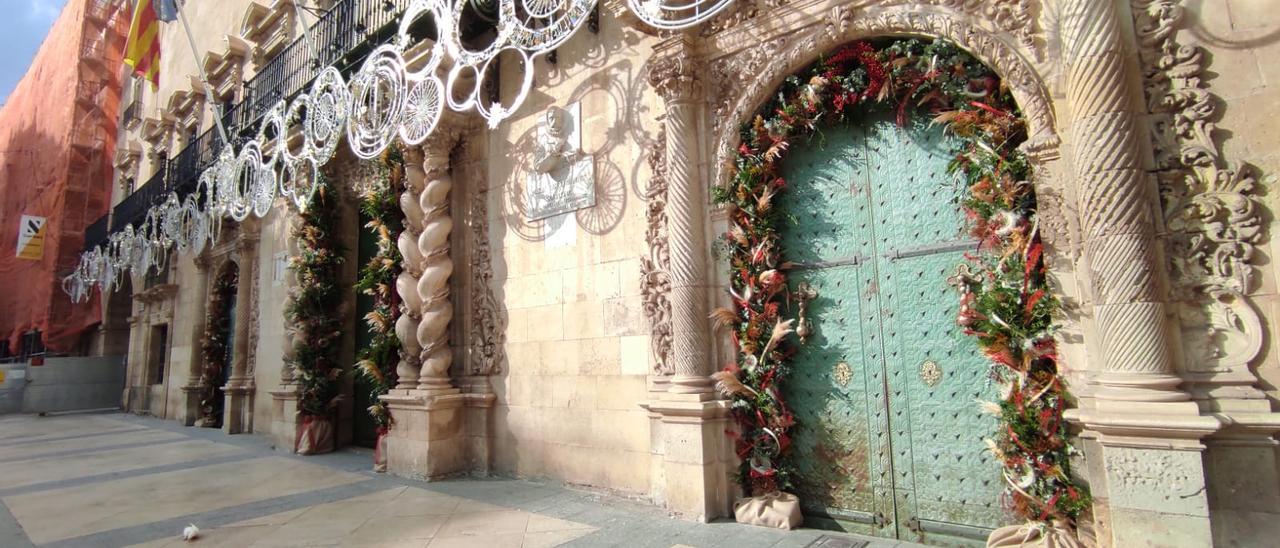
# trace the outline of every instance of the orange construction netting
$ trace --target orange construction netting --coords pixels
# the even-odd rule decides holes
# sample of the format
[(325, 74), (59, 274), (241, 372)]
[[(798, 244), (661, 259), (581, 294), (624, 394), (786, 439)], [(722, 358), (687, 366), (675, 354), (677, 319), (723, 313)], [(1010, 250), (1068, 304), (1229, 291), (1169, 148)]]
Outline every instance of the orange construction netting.
[[(69, 0), (23, 77), (0, 110), (0, 333), (13, 349), (24, 332), (41, 330), (48, 350), (71, 352), (83, 331), (101, 321), (101, 304), (97, 295), (84, 304), (73, 304), (61, 288), (61, 278), (75, 267), (84, 242), (85, 228), (107, 212), (110, 205), (113, 163), (121, 89), (122, 63), (128, 11), (123, 2), (106, 0)], [(19, 226), (24, 215), (45, 218), (43, 255), (36, 259), (18, 257)]]

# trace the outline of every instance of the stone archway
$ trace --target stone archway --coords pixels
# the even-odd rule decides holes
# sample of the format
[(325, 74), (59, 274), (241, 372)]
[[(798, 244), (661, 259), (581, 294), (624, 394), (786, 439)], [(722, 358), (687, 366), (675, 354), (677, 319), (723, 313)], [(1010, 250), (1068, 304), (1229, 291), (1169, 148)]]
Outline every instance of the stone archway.
[[(834, 2), (808, 7), (806, 11), (830, 10), (827, 18), (793, 26), (771, 24), (753, 16), (703, 33), (704, 41), (690, 36), (673, 37), (656, 46), (649, 79), (665, 101), (665, 146), (661, 166), (665, 181), (665, 208), (649, 221), (667, 230), (649, 244), (669, 251), (669, 259), (643, 288), (670, 302), (669, 320), (654, 314), (655, 331), (670, 331), (673, 376), (654, 378), (659, 389), (649, 408), (661, 417), (664, 444), (692, 437), (678, 426), (698, 422), (702, 430), (713, 429), (724, 410), (700, 395), (708, 392), (701, 380), (712, 366), (706, 288), (710, 287), (704, 180), (721, 184), (731, 172), (725, 168), (737, 142), (737, 126), (759, 106), (783, 77), (812, 60), (812, 52), (865, 35), (912, 35), (943, 38), (960, 45), (1008, 81), (1031, 126), (1032, 137), (1024, 149), (1037, 166), (1037, 191), (1050, 199), (1042, 211), (1045, 243), (1065, 253), (1054, 269), (1064, 271), (1075, 301), (1072, 329), (1074, 369), (1090, 371), (1088, 397), (1077, 418), (1100, 444), (1087, 453), (1108, 463), (1104, 477), (1090, 478), (1099, 492), (1122, 490), (1104, 494), (1124, 509), (1126, 522), (1107, 532), (1118, 545), (1140, 541), (1136, 519), (1180, 519), (1207, 541), (1207, 517), (1175, 517), (1154, 501), (1176, 499), (1199, 508), (1205, 506), (1205, 493), (1172, 493), (1137, 472), (1142, 463), (1161, 462), (1160, 469), (1190, 480), (1178, 484), (1204, 485), (1199, 440), (1221, 426), (1217, 419), (1201, 415), (1187, 393), (1179, 389), (1164, 291), (1167, 269), (1161, 265), (1155, 231), (1158, 200), (1142, 153), (1144, 134), (1135, 67), (1130, 66), (1133, 36), (1126, 34), (1131, 25), (1111, 2), (1068, 0), (1059, 1), (1061, 52), (1056, 66), (1033, 62), (1027, 38), (986, 13), (993, 9), (1027, 11), (1027, 2), (996, 8), (994, 4), (945, 0), (910, 2), (884, 0), (847, 7)], [(1046, 74), (1056, 73), (1072, 115), (1061, 147)], [(680, 502), (694, 511), (714, 515), (722, 501), (706, 481), (699, 497)], [(697, 463), (703, 466), (726, 461), (722, 448), (704, 440)], [(673, 476), (668, 467), (666, 490), (692, 478)], [(695, 405), (666, 403), (687, 393)], [(655, 485), (656, 496), (673, 499)]]

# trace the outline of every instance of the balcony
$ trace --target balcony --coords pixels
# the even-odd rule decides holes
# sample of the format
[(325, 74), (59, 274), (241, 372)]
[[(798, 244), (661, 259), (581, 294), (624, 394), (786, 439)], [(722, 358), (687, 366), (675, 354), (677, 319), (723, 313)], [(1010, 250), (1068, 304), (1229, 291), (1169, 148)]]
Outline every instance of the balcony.
[(168, 169), (167, 165), (160, 169), (145, 183), (116, 205), (113, 209), (110, 221), (110, 233), (120, 232), (126, 226), (131, 224), (137, 227), (144, 221), (151, 206), (163, 201), (171, 189), (168, 185), (167, 175)]
[(106, 242), (108, 234), (108, 216), (104, 215), (96, 221), (86, 227), (84, 243), (83, 247), (87, 250), (97, 246)]
[(128, 130), (134, 130), (141, 122), (141, 115), (143, 107), (141, 101), (134, 100), (126, 107), (121, 116), (120, 123)]
[[(400, 16), (410, 4), (410, 0), (342, 0), (323, 15), (309, 31), (313, 42), (310, 48), (302, 37), (288, 45), (250, 80), (246, 82), (242, 101), (224, 106), (222, 119), (231, 139), (237, 143), (253, 139), (263, 115), (279, 101), (291, 99), (308, 87), (323, 68), (334, 65), (349, 75), (375, 45), (387, 41), (397, 30)], [(115, 233), (128, 224), (137, 225), (144, 221), (149, 208), (165, 199), (170, 191), (176, 191), (181, 199), (198, 189), (198, 177), (216, 158), (223, 144), (215, 128), (210, 128), (179, 151), (149, 180), (115, 206), (110, 216), (110, 232)], [(135, 102), (127, 107), (121, 121), (126, 124), (140, 115), (141, 106)], [(88, 42), (81, 55), (90, 54)], [(86, 250), (91, 247), (86, 239)], [(318, 59), (312, 59), (312, 50)]]

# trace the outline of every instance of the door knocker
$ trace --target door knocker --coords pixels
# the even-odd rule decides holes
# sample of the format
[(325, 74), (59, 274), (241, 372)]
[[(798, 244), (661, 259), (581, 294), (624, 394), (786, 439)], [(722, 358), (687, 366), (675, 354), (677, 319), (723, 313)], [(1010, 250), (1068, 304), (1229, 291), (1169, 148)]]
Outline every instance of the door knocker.
[(794, 295), (798, 302), (799, 307), (798, 318), (798, 324), (795, 331), (800, 340), (801, 344), (807, 343), (807, 339), (813, 332), (813, 328), (807, 316), (807, 307), (809, 302), (818, 296), (818, 291), (806, 282), (800, 282), (795, 290)]

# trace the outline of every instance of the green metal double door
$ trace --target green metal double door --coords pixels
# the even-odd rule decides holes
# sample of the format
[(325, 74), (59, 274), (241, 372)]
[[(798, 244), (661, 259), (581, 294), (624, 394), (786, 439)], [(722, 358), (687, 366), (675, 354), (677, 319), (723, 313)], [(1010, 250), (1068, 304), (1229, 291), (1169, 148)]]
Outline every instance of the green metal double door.
[(975, 244), (964, 235), (960, 198), (964, 185), (946, 171), (957, 145), (941, 128), (918, 122), (899, 127), (889, 116), (871, 115), (865, 119), (824, 129), (806, 145), (795, 144), (784, 165), (788, 189), (779, 205), (791, 220), (781, 229), (785, 259), (795, 264), (788, 279), (793, 291), (803, 282), (817, 292), (806, 308), (815, 332), (799, 348), (786, 391), (797, 421), (792, 443), (799, 471), (796, 489), (809, 523), (871, 535), (964, 545), (1002, 523), (1000, 468), (982, 440), (993, 432), (994, 418), (981, 413), (975, 399), (994, 400), (996, 390), (987, 379), (988, 364), (957, 326), (958, 297), (946, 280)]

